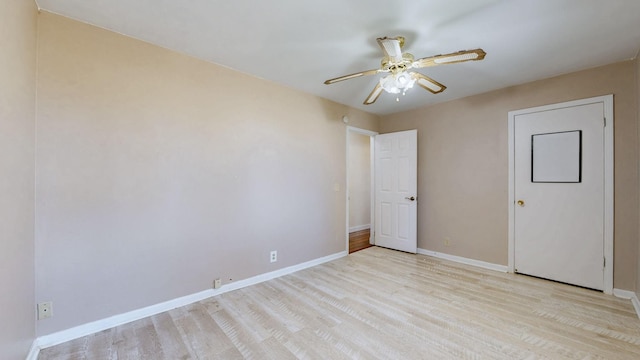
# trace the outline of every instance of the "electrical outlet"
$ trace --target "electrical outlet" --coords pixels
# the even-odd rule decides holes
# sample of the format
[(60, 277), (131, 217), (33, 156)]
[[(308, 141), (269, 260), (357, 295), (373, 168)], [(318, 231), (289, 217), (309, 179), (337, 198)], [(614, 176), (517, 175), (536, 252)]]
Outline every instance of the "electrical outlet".
[(53, 313), (52, 302), (42, 302), (44, 303), (39, 303), (37, 304), (38, 316), (38, 320), (49, 318), (53, 316)]
[(444, 245), (446, 246), (450, 246), (450, 239), (449, 237), (445, 237), (444, 240)]
[(276, 262), (277, 262), (277, 250), (276, 252), (275, 250), (270, 252), (270, 261), (271, 263)]
[(214, 280), (213, 288), (215, 289), (219, 289), (220, 288), (222, 284), (221, 282), (221, 278), (218, 278)]

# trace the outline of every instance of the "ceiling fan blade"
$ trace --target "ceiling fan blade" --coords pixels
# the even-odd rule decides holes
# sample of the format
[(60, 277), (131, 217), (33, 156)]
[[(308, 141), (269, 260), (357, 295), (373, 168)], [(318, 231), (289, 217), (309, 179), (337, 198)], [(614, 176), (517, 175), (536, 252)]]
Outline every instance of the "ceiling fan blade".
[(383, 90), (379, 82), (378, 82), (371, 93), (369, 95), (363, 103), (365, 105), (369, 105), (374, 103), (378, 98), (381, 94)]
[(413, 68), (420, 68), (440, 65), (445, 64), (449, 64), (462, 62), (469, 61), (476, 61), (481, 60), (485, 58), (486, 54), (482, 49), (476, 49), (472, 50), (467, 50), (461, 51), (454, 53), (442, 55), (438, 55), (429, 57), (422, 58), (415, 61), (412, 65)]
[(416, 79), (416, 83), (423, 88), (429, 91), (434, 94), (442, 92), (446, 89), (446, 86), (422, 74), (414, 72), (409, 73)]
[(377, 38), (377, 42), (385, 54), (389, 59), (393, 59), (395, 61), (403, 61), (402, 52), (402, 48), (404, 44), (404, 37), (398, 36), (399, 37), (391, 38), (385, 37), (381, 38)]
[(324, 84), (332, 84), (337, 82), (351, 79), (363, 76), (372, 75), (374, 75), (382, 71), (378, 69), (371, 69), (373, 70), (369, 70), (351, 74), (331, 79), (325, 81)]

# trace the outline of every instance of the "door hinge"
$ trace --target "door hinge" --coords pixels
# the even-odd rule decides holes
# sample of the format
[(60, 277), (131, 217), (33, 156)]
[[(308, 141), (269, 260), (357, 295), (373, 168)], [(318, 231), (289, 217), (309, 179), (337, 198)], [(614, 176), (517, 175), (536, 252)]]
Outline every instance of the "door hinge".
[(606, 117), (603, 118), (604, 127), (606, 127)]
[(606, 257), (603, 257), (603, 268), (606, 268)]

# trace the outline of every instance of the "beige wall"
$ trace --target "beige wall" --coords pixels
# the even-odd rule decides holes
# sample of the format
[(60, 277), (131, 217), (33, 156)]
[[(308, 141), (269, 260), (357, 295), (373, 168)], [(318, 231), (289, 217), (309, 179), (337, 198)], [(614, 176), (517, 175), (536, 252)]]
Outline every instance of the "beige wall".
[[(418, 128), (419, 154), (418, 192), (421, 200), (418, 206), (418, 246), (421, 248), (503, 265), (507, 265), (508, 211), (507, 115), (508, 111), (613, 93), (615, 112), (615, 223), (614, 287), (630, 290), (636, 289), (638, 243), (638, 134), (636, 81), (634, 77), (636, 62), (628, 61), (512, 87), (437, 105), (384, 117), (380, 126), (381, 133)], [(445, 247), (443, 241), (446, 236), (450, 238), (451, 246)]]
[(0, 42), (1, 46), (0, 55), (0, 236), (0, 338), (0, 359), (25, 359), (35, 335), (34, 270), (34, 240), (33, 235), (34, 219), (34, 151), (35, 91), (37, 10), (34, 1), (11, 0), (0, 2)]
[(349, 169), (349, 228), (370, 226), (371, 218), (371, 179), (370, 136), (353, 132), (349, 132), (349, 161), (348, 165)]
[[(39, 22), (37, 159), (36, 204), (36, 276), (38, 301), (54, 300), (55, 317), (38, 323), (39, 336), (207, 289), (216, 277), (228, 283), (345, 250), (346, 127), (340, 119), (348, 114), (352, 125), (377, 131), (378, 117), (88, 25), (44, 12)], [(269, 263), (269, 250), (278, 250), (278, 263)]]

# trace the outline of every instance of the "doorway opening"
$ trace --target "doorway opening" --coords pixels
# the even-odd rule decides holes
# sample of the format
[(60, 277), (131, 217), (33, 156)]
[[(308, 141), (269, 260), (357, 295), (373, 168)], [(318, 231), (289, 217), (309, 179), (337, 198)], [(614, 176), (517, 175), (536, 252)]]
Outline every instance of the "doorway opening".
[(374, 245), (373, 237), (374, 221), (373, 205), (374, 175), (374, 163), (373, 159), (374, 151), (374, 138), (378, 133), (349, 126), (347, 126), (347, 162), (346, 221), (346, 248), (349, 254)]

